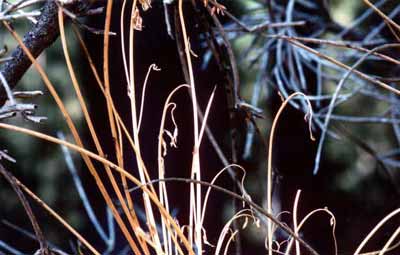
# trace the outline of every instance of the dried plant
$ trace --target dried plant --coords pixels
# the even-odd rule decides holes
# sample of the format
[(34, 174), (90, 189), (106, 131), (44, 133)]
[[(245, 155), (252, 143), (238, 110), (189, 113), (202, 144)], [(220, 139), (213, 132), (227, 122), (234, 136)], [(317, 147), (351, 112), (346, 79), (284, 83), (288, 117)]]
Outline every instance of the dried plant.
[[(322, 212), (328, 214), (334, 242), (331, 253), (338, 254), (335, 231), (337, 219), (327, 208), (316, 209), (308, 214), (299, 222), (298, 211), (300, 196), (299, 190), (293, 206), (291, 227), (278, 216), (283, 212), (274, 211), (272, 203), (273, 175), (273, 142), (279, 118), (285, 107), (291, 106), (303, 112), (309, 125), (310, 139), (315, 140), (313, 133), (322, 132), (318, 139), (318, 149), (315, 161), (314, 173), (318, 173), (325, 137), (338, 137), (337, 130), (331, 128), (330, 121), (386, 123), (392, 125), (399, 143), (398, 126), (400, 122), (397, 111), (399, 90), (395, 86), (397, 79), (369, 73), (359, 68), (362, 64), (377, 61), (385, 61), (399, 66), (398, 56), (386, 50), (399, 47), (400, 26), (392, 19), (400, 10), (398, 4), (388, 16), (378, 8), (386, 1), (382, 0), (374, 5), (364, 0), (369, 9), (346, 28), (341, 27), (328, 16), (323, 16), (324, 7), (307, 0), (271, 1), (239, 18), (235, 17), (225, 6), (215, 1), (192, 1), (192, 7), (202, 13), (198, 18), (205, 28), (204, 41), (219, 67), (225, 74), (231, 123), (242, 112), (253, 126), (248, 130), (242, 156), (238, 154), (239, 144), (233, 135), (230, 156), (225, 155), (207, 125), (207, 121), (214, 108), (215, 88), (206, 105), (199, 105), (197, 95), (198, 87), (192, 61), (195, 56), (188, 35), (183, 0), (164, 1), (164, 5), (175, 5), (175, 36), (186, 84), (178, 84), (165, 101), (159, 128), (157, 151), (157, 176), (152, 175), (143, 159), (142, 138), (144, 104), (148, 79), (154, 71), (162, 71), (154, 64), (149, 67), (142, 91), (137, 91), (134, 51), (135, 37), (143, 28), (143, 11), (151, 11), (152, 1), (146, 0), (123, 1), (120, 18), (121, 49), (130, 107), (132, 131), (128, 129), (116, 107), (111, 91), (113, 84), (109, 72), (110, 36), (114, 35), (110, 28), (114, 1), (106, 0), (104, 29), (100, 31), (86, 26), (77, 17), (91, 13), (91, 1), (46, 1), (42, 9), (26, 11), (28, 7), (37, 6), (41, 1), (31, 1), (0, 1), (0, 22), (19, 45), (9, 56), (1, 52), (0, 79), (4, 100), (0, 113), (1, 120), (18, 115), (37, 124), (46, 118), (34, 115), (36, 106), (29, 103), (19, 103), (17, 99), (42, 95), (42, 91), (13, 92), (14, 87), (31, 64), (39, 74), (62, 115), (69, 130), (67, 138), (60, 131), (56, 137), (12, 124), (0, 123), (0, 127), (5, 132), (14, 132), (60, 145), (70, 173), (90, 221), (106, 248), (102, 251), (93, 245), (59, 214), (16, 178), (12, 172), (0, 164), (0, 172), (13, 187), (31, 221), (39, 248), (35, 254), (64, 254), (68, 253), (48, 242), (28, 202), (27, 195), (60, 223), (92, 254), (201, 254), (211, 248), (215, 254), (229, 254), (232, 243), (249, 221), (258, 227), (266, 229), (266, 247), (268, 254), (320, 254), (301, 235), (302, 226), (316, 213)], [(258, 127), (256, 119), (264, 116), (260, 107), (261, 89), (271, 89), (282, 97), (283, 102), (273, 121), (269, 136), (266, 176), (266, 209), (254, 202), (245, 188), (243, 179), (246, 172), (238, 163), (240, 157), (247, 157), (251, 152), (252, 139)], [(108, 128), (112, 137), (114, 162), (107, 157), (81, 89), (81, 85), (76, 73), (77, 65), (72, 62), (68, 44), (72, 39), (66, 36), (65, 20), (70, 20), (76, 36), (107, 107)], [(67, 70), (95, 151), (90, 151), (62, 98), (36, 57), (59, 36)], [(165, 158), (169, 150), (176, 146), (179, 127), (173, 113), (178, 106), (173, 99), (179, 90), (187, 90), (191, 100), (193, 131), (193, 139), (190, 178), (166, 177)], [(222, 230), (215, 247), (208, 242), (204, 223), (210, 210), (207, 206), (210, 191), (221, 191), (241, 203)], [(72, 151), (80, 154), (107, 208), (107, 231), (95, 214), (70, 154)], [(360, 94), (385, 104), (386, 110), (382, 116), (352, 116), (334, 112), (336, 108)], [(190, 214), (186, 222), (178, 222), (171, 209), (167, 184), (184, 181), (190, 188)], [(200, 159), (200, 149), (205, 136), (210, 140), (224, 167), (210, 183), (203, 180)], [(378, 13), (384, 24), (390, 27), (394, 40), (381, 37), (379, 26), (362, 36), (364, 40), (343, 40), (349, 34), (373, 12)], [(103, 36), (103, 59), (102, 74), (97, 70), (87, 47), (80, 34), (79, 27)], [(257, 77), (250, 103), (241, 95), (240, 66), (258, 68)], [(18, 19), (27, 19), (34, 24), (23, 40), (11, 24)], [(354, 254), (359, 254), (366, 244), (382, 225), (400, 212), (398, 208), (382, 220), (360, 244)], [(399, 232), (397, 228), (381, 250), (363, 254), (383, 254), (396, 248)], [(233, 177), (236, 193), (214, 183), (224, 172)], [(236, 52), (232, 43), (250, 34), (251, 42), (243, 52)], [(115, 242), (117, 227), (126, 240), (127, 250), (116, 250)], [(135, 158), (136, 166), (134, 171), (125, 170), (124, 153), (128, 152)], [(385, 165), (396, 165), (389, 151), (375, 157)], [(16, 254), (22, 253), (0, 241), (0, 248)], [(347, 51), (334, 57), (330, 47), (338, 47)], [(315, 85), (307, 80), (306, 72), (311, 72), (316, 78)], [(51, 29), (44, 38), (39, 38), (33, 33)], [(140, 201), (134, 201), (131, 194), (135, 191), (142, 194)], [(277, 228), (287, 234), (282, 241), (276, 234)], [(15, 160), (5, 152), (0, 152), (0, 158)], [(322, 12), (320, 16), (311, 15), (303, 9)], [(225, 23), (220, 22), (222, 14), (230, 20)], [(316, 25), (310, 30), (301, 30), (309, 24)], [(166, 28), (172, 36), (171, 24), (166, 22)], [(123, 25), (127, 14), (130, 18), (128, 26)], [(173, 130), (167, 130), (167, 122), (172, 123)], [(331, 38), (327, 34), (332, 30), (337, 31)], [(35, 39), (43, 40), (40, 48)], [(232, 125), (232, 134), (239, 131)], [(125, 43), (125, 36), (129, 40), (128, 49)], [(83, 253), (78, 246), (75, 253)], [(240, 250), (236, 248), (236, 254), (243, 254)], [(167, 21), (170, 17), (165, 7)], [(238, 59), (237, 54), (247, 56)], [(209, 60), (205, 56), (204, 65)]]

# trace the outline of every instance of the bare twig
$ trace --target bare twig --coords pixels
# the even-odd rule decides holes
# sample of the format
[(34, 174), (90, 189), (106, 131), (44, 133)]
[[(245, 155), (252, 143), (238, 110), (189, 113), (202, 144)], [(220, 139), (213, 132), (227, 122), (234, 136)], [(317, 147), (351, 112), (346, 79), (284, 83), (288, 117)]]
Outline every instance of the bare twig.
[(217, 185), (209, 183), (205, 181), (201, 181), (192, 179), (173, 177), (169, 177), (171, 178), (157, 179), (153, 180), (140, 186), (130, 189), (131, 192), (141, 189), (145, 186), (152, 185), (159, 182), (173, 182), (171, 181), (177, 182), (192, 183), (197, 184), (208, 187), (226, 194), (233, 198), (241, 201), (247, 203), (250, 207), (255, 209), (263, 215), (267, 217), (284, 231), (291, 236), (297, 241), (313, 255), (320, 255), (316, 250), (300, 237), (294, 233), (294, 231), (271, 214), (262, 207), (250, 200), (243, 196), (237, 194), (231, 191)]
[(18, 183), (14, 176), (8, 171), (4, 168), (4, 167), (0, 162), (0, 172), (10, 184), (18, 196), (20, 201), (24, 208), (30, 220), (38, 241), (40, 245), (40, 249), (42, 250), (42, 255), (50, 255), (49, 247), (40, 227), (32, 210), (25, 196), (22, 191), (18, 185)]

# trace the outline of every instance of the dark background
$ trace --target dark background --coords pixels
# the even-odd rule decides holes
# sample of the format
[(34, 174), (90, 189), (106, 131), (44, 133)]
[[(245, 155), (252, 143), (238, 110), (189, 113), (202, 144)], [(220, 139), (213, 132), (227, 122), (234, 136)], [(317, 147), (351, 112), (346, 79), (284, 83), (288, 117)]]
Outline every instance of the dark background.
[[(276, 182), (283, 211), (292, 211), (294, 198), (297, 190), (302, 189), (299, 211), (299, 215), (304, 216), (313, 209), (327, 207), (333, 212), (337, 220), (336, 235), (340, 254), (351, 254), (369, 231), (387, 214), (399, 207), (398, 169), (390, 169), (393, 174), (389, 179), (381, 170), (375, 160), (353, 142), (345, 139), (338, 141), (327, 141), (328, 145), (318, 174), (313, 176), (312, 171), (317, 144), (310, 141), (303, 114), (289, 107), (281, 117), (275, 138), (273, 167), (277, 174)], [(164, 101), (172, 89), (185, 82), (175, 40), (169, 37), (165, 29), (162, 4), (154, 3), (153, 8), (143, 14), (144, 30), (136, 33), (135, 56), (135, 75), (139, 92), (149, 65), (154, 63), (163, 70), (151, 74), (146, 96), (143, 127), (141, 135), (143, 155), (148, 169), (156, 169), (157, 159), (156, 151), (159, 122)], [(28, 147), (22, 148), (19, 138), (2, 131), (3, 144), (18, 160), (17, 164), (4, 164), (25, 183), (61, 212), (94, 244), (102, 245), (84, 214), (58, 147), (28, 138)], [(201, 35), (202, 29), (196, 21), (191, 5), (187, 3), (185, 12), (192, 50), (200, 56), (193, 59), (199, 103), (204, 108), (213, 89), (217, 85), (215, 98), (208, 123), (228, 156), (231, 139), (228, 131), (231, 127), (224, 85), (226, 74), (219, 69), (215, 60), (211, 60), (206, 69), (200, 69), (206, 50)], [(173, 100), (177, 103), (176, 118), (179, 126), (178, 149), (170, 149), (166, 159), (167, 176), (189, 177), (190, 172), (192, 143), (191, 105), (189, 94), (183, 90)], [(83, 56), (78, 54), (78, 46), (74, 45), (75, 60), (82, 63), (80, 76), (96, 127), (104, 146), (111, 156), (113, 148), (110, 137), (104, 100), (93, 79)], [(255, 139), (252, 158), (237, 162), (247, 169), (246, 187), (257, 203), (262, 204), (265, 198), (266, 172), (265, 164), (266, 148), (262, 141), (268, 139), (266, 135)], [(110, 67), (112, 86), (112, 93), (121, 116), (128, 116), (130, 107), (124, 78), (119, 39), (116, 35), (111, 41)], [(305, 227), (302, 236), (322, 254), (331, 254), (333, 250), (332, 233), (328, 215), (318, 213)], [(206, 223), (208, 241), (215, 244), (231, 207), (231, 198), (215, 192), (209, 202)], [(1, 179), (0, 200), (5, 206), (0, 206), (0, 218), (30, 229), (29, 222), (7, 183)], [(75, 240), (52, 219), (31, 202), (48, 239), (68, 250), (67, 240)], [(186, 184), (171, 183), (168, 187), (171, 205), (175, 208), (180, 223), (188, 219), (189, 190)], [(378, 125), (354, 125), (344, 123), (345, 128), (351, 130), (367, 142), (366, 137), (375, 136), (372, 140), (391, 145), (395, 144), (393, 136), (386, 128)], [(201, 166), (204, 180), (210, 181), (222, 166), (206, 136), (201, 148)], [(0, 228), (0, 239), (26, 252), (34, 250), (38, 244), (3, 224)], [(252, 228), (241, 235), (243, 254), (260, 254), (265, 251), (263, 239), (259, 238), (261, 230)], [(263, 128), (269, 130), (272, 118), (281, 104), (281, 100), (276, 90), (271, 87), (270, 96), (262, 105), (267, 117), (256, 122)], [(81, 176), (91, 200), (100, 219), (105, 219), (104, 205), (88, 172), (82, 167)], [(54, 106), (47, 105), (49, 101), (46, 95), (38, 101), (41, 112), (49, 117), (51, 124), (45, 124), (40, 127), (43, 131), (55, 135), (56, 130), (63, 129), (60, 118), (50, 111)], [(367, 250), (379, 249), (399, 225), (399, 217), (383, 228), (369, 244)], [(86, 33), (86, 42), (100, 70), (102, 58), (102, 36)], [(59, 48), (60, 43), (56, 42), (55, 46), (49, 50), (47, 58), (61, 65), (63, 58)], [(243, 147), (243, 139), (247, 126), (244, 119), (239, 119), (235, 126), (238, 130), (239, 150)], [(252, 80), (251, 71), (241, 68), (244, 95)], [(243, 12), (241, 4), (226, 3), (229, 10), (239, 17)], [(372, 15), (370, 20), (360, 28), (361, 32), (381, 21), (380, 17)], [(89, 26), (102, 27), (103, 16), (86, 20)], [(119, 31), (119, 8), (116, 4), (112, 30)], [(127, 170), (134, 171), (133, 154), (126, 153)], [(232, 189), (232, 180), (227, 175), (218, 182), (222, 186)], [(65, 80), (66, 75), (60, 66), (55, 72), (54, 80)], [(362, 158), (372, 171), (363, 172), (363, 165), (357, 164)], [(341, 1), (336, 1), (331, 8), (347, 8)], [(122, 248), (127, 244), (119, 237), (117, 247)], [(355, 6), (353, 12), (360, 13), (365, 6)], [(379, 73), (382, 67), (375, 65), (362, 68), (373, 68)], [(308, 72), (307, 81), (314, 81), (313, 72)], [(68, 98), (69, 89), (60, 87)], [(282, 218), (291, 223), (291, 215)], [(385, 30), (383, 34), (390, 37), (390, 32)], [(126, 117), (125, 122), (130, 126), (130, 119)], [(308, 27), (304, 35), (314, 28)], [(12, 123), (25, 124), (19, 120)], [(89, 149), (94, 146), (87, 142)], [(390, 254), (398, 254), (398, 249)], [(228, 18), (221, 18), (226, 23)], [(62, 86), (70, 86), (68, 82)], [(77, 112), (76, 119), (80, 118)]]

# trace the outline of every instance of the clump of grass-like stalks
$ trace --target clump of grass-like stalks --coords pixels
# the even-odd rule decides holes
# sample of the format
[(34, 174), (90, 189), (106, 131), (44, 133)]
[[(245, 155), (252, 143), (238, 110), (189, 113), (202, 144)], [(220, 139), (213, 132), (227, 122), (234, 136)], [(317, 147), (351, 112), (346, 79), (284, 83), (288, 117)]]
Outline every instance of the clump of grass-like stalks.
[[(207, 130), (206, 124), (213, 105), (215, 90), (211, 93), (206, 106), (198, 105), (196, 93), (196, 79), (192, 65), (192, 53), (185, 23), (185, 14), (182, 7), (184, 0), (178, 0), (178, 13), (184, 56), (188, 77), (188, 84), (179, 84), (169, 95), (164, 105), (159, 130), (157, 152), (157, 175), (152, 177), (142, 157), (140, 130), (143, 126), (143, 111), (148, 79), (152, 71), (162, 71), (154, 64), (149, 67), (142, 91), (136, 91), (134, 47), (135, 35), (142, 25), (141, 12), (150, 8), (151, 4), (149, 0), (134, 0), (129, 11), (130, 22), (128, 31), (124, 31), (124, 22), (127, 10), (127, 1), (123, 1), (121, 12), (121, 47), (130, 107), (132, 130), (128, 130), (117, 109), (110, 91), (113, 84), (109, 77), (109, 38), (113, 0), (108, 0), (106, 8), (102, 74), (97, 70), (77, 27), (74, 27), (75, 35), (81, 46), (107, 107), (108, 125), (113, 141), (113, 145), (116, 162), (111, 162), (106, 156), (88, 108), (75, 72), (77, 66), (71, 61), (65, 29), (63, 1), (59, 1), (58, 18), (62, 49), (71, 82), (95, 147), (95, 151), (89, 151), (82, 140), (81, 135), (56, 89), (43, 68), (24, 44), (17, 32), (6, 21), (2, 23), (30, 59), (64, 118), (72, 137), (72, 141), (68, 141), (61, 133), (58, 138), (29, 129), (9, 124), (0, 123), (0, 128), (24, 134), (62, 146), (65, 159), (72, 174), (76, 179), (77, 175), (69, 154), (71, 150), (80, 154), (109, 210), (108, 226), (113, 225), (112, 216), (128, 245), (130, 254), (203, 254), (209, 244), (204, 226), (208, 211), (207, 204), (211, 190), (222, 192), (244, 204), (226, 223), (213, 250), (215, 254), (229, 254), (229, 249), (240, 230), (231, 227), (235, 221), (244, 222), (243, 229), (247, 226), (248, 221), (267, 230), (266, 237), (266, 248), (269, 254), (320, 254), (300, 236), (300, 232), (305, 223), (316, 213), (326, 213), (329, 217), (334, 243), (331, 253), (338, 254), (335, 234), (336, 220), (333, 214), (326, 208), (316, 209), (300, 220), (297, 213), (300, 199), (300, 190), (297, 194), (293, 206), (291, 228), (277, 217), (282, 212), (274, 212), (272, 208), (272, 157), (274, 136), (280, 115), (288, 104), (299, 107), (306, 113), (311, 139), (315, 140), (312, 134), (313, 123), (318, 123), (327, 132), (328, 121), (342, 84), (352, 73), (398, 94), (398, 90), (359, 72), (355, 72), (355, 68), (370, 55), (388, 58), (376, 52), (383, 47), (394, 47), (399, 45), (385, 45), (368, 51), (352, 68), (301, 43), (304, 39), (289, 35), (280, 34), (269, 37), (277, 41), (280, 46), (284, 40), (303, 49), (300, 54), (313, 54), (346, 70), (346, 74), (340, 81), (335, 94), (331, 97), (331, 101), (324, 125), (313, 119), (312, 98), (300, 90), (293, 93), (282, 94), (284, 100), (273, 122), (269, 138), (267, 162), (267, 205), (265, 209), (253, 202), (250, 196), (246, 191), (242, 180), (236, 180), (241, 192), (237, 194), (215, 184), (219, 176), (230, 171), (246, 172), (240, 165), (227, 163), (211, 182), (205, 182), (202, 178), (202, 168), (200, 164), (200, 148)], [(25, 196), (29, 196), (68, 230), (84, 246), (93, 254), (113, 254), (114, 237), (115, 231), (111, 227), (108, 234), (99, 224), (86, 197), (79, 178), (74, 181), (90, 219), (100, 237), (107, 245), (106, 251), (100, 251), (76, 230), (26, 186), (19, 181), (0, 164), (0, 171), (10, 183), (18, 195), (34, 227), (41, 254), (50, 254), (54, 249), (47, 242)], [(193, 122), (193, 152), (189, 179), (166, 177), (167, 170), (164, 161), (169, 148), (176, 145), (179, 128), (175, 120), (174, 111), (179, 106), (174, 103), (174, 94), (181, 90), (188, 90), (192, 104)], [(172, 213), (167, 184), (173, 182), (185, 182), (190, 188), (190, 213), (186, 222), (177, 222)], [(399, 213), (398, 208), (382, 220), (360, 244), (354, 254), (359, 254), (365, 245), (383, 224)], [(226, 12), (225, 7), (211, 0), (204, 2), (213, 20), (217, 23), (216, 14)], [(400, 232), (398, 228), (391, 236), (381, 250), (364, 254), (382, 254), (397, 247), (394, 243)], [(124, 154), (128, 152), (136, 159), (136, 168), (134, 172), (130, 172), (125, 169)], [(287, 238), (281, 241), (276, 238), (275, 232), (278, 228), (287, 233)], [(133, 201), (131, 192), (138, 189), (142, 195), (141, 201)], [(397, 24), (382, 13), (379, 14), (397, 30)], [(137, 208), (143, 208), (145, 220), (139, 220)], [(167, 121), (172, 121), (174, 130), (165, 129)], [(292, 20), (286, 20), (284, 27), (298, 24), (291, 24)], [(125, 46), (125, 35), (129, 38), (129, 48)], [(245, 105), (237, 97), (236, 106)], [(301, 99), (300, 104), (295, 104), (293, 99)], [(95, 162), (99, 162), (103, 166), (97, 169)], [(123, 147), (127, 140), (129, 149)], [(204, 113), (199, 109), (204, 107)], [(258, 28), (246, 30), (252, 31)], [(105, 171), (106, 175), (100, 174)]]

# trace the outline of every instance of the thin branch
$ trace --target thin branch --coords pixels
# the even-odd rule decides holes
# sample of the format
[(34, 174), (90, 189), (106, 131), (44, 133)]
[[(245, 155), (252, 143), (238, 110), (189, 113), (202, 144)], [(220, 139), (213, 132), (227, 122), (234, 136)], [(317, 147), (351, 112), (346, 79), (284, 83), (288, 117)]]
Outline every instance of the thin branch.
[(37, 239), (40, 245), (40, 249), (42, 250), (42, 255), (48, 255), (50, 254), (48, 245), (34, 214), (25, 196), (19, 186), (15, 178), (12, 174), (11, 172), (7, 171), (1, 163), (0, 164), (0, 172), (10, 184), (18, 196), (20, 201), (24, 208), (30, 220), (35, 233)]
[(207, 181), (201, 181), (192, 179), (173, 177), (169, 177), (171, 178), (157, 179), (153, 180), (149, 182), (136, 187), (130, 189), (130, 192), (141, 189), (145, 186), (152, 185), (161, 182), (173, 182), (171, 181), (180, 182), (198, 184), (208, 187), (226, 194), (230, 196), (235, 199), (239, 200), (248, 204), (252, 208), (256, 209), (258, 212), (267, 217), (284, 231), (291, 236), (297, 241), (313, 255), (319, 255), (319, 253), (315, 250), (305, 241), (302, 238), (295, 234), (293, 230), (276, 218), (276, 217), (269, 213), (262, 207), (250, 200), (243, 196), (237, 194), (220, 186), (206, 182)]

